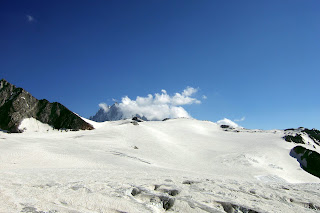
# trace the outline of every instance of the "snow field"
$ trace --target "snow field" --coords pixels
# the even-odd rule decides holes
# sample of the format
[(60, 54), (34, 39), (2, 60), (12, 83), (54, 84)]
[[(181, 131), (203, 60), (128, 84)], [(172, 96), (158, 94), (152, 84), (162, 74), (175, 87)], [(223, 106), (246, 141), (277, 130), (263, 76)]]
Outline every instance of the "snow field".
[(296, 160), (289, 155), (290, 150), (296, 145), (283, 141), (284, 131), (258, 131), (244, 130), (237, 132), (225, 131), (216, 124), (208, 121), (200, 121), (192, 119), (173, 119), (161, 122), (144, 122), (134, 125), (128, 120), (99, 123), (91, 122), (97, 128), (91, 131), (63, 132), (49, 129), (36, 121), (29, 120), (24, 122), (25, 134), (9, 134), (0, 132), (0, 212), (115, 212), (163, 212), (167, 211), (176, 212), (226, 212), (236, 209), (241, 212), (252, 210), (259, 212), (315, 212), (320, 205), (318, 200), (320, 188), (319, 179), (303, 171)]

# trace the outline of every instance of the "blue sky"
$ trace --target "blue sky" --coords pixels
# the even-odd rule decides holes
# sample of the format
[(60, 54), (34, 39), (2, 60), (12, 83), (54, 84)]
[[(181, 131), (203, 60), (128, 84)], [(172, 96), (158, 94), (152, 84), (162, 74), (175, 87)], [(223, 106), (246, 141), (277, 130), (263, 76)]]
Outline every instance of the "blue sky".
[[(195, 97), (203, 103), (183, 106), (196, 119), (216, 121), (225, 117), (232, 120), (246, 118), (238, 124), (248, 128), (258, 128), (265, 129), (297, 127), (320, 128), (319, 120), (320, 116), (319, 82), (320, 76), (320, 2), (316, 0), (260, 0), (225, 1), (211, 0), (190, 1), (174, 0), (61, 1), (19, 1), (0, 1), (0, 77), (16, 85), (24, 88), (37, 98), (60, 102), (73, 111), (85, 117), (95, 114), (101, 101), (112, 105), (112, 98), (120, 100), (124, 95), (134, 99), (138, 96), (159, 93), (164, 89), (170, 94), (181, 92), (188, 86), (199, 89)], [(208, 99), (201, 99), (204, 94)]]

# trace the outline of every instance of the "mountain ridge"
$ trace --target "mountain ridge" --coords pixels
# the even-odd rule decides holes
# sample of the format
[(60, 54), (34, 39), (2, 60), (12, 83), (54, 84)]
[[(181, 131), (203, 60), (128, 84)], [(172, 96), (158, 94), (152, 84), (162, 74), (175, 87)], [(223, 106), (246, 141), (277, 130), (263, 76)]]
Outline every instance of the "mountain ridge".
[(15, 133), (21, 132), (19, 126), (23, 119), (28, 118), (34, 118), (38, 120), (51, 126), (56, 129), (89, 130), (93, 129), (92, 125), (86, 122), (63, 105), (57, 102), (52, 103), (45, 99), (38, 100), (25, 90), (10, 83), (4, 79), (0, 79), (0, 129)]
[(148, 118), (145, 117), (138, 114), (132, 115), (132, 117), (126, 117), (121, 110), (118, 103), (114, 103), (114, 104), (110, 106), (100, 107), (100, 108), (94, 116), (90, 116), (89, 119), (97, 122), (112, 121), (127, 119), (129, 119), (135, 117), (142, 119), (140, 120), (148, 121)]

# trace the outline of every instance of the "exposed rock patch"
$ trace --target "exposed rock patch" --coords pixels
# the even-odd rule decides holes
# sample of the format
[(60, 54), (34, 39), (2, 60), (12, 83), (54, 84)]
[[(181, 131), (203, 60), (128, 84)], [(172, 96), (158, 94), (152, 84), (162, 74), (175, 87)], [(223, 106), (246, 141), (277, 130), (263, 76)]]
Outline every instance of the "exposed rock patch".
[(191, 185), (197, 182), (190, 180), (186, 180), (182, 182), (182, 184), (186, 184)]
[(131, 119), (134, 121), (138, 122), (142, 122), (144, 121), (140, 118), (136, 116)]
[(304, 147), (300, 146), (296, 146), (291, 150), (290, 155), (291, 156), (297, 159), (303, 169), (309, 173), (320, 178), (320, 155), (318, 152), (310, 150)]
[(137, 188), (133, 188), (131, 192), (131, 195), (134, 196), (135, 196), (141, 193), (141, 190)]
[(309, 129), (302, 127), (298, 127), (300, 128), (294, 129), (292, 128), (284, 130), (285, 134), (286, 134), (283, 138), (288, 142), (300, 143), (301, 144), (306, 144), (306, 142), (303, 137), (304, 136), (309, 137), (311, 142), (312, 140), (315, 144), (316, 145), (320, 146), (320, 131), (316, 129)]
[(169, 197), (163, 196), (161, 196), (159, 197), (162, 202), (163, 206), (164, 209), (167, 210), (171, 209), (173, 206), (175, 202), (175, 199)]
[(316, 144), (320, 146), (320, 131), (316, 129), (310, 129), (312, 130), (305, 128), (305, 129), (301, 131), (304, 132), (316, 143)]
[(232, 213), (236, 212), (243, 213), (260, 213), (252, 209), (242, 206), (234, 204), (227, 202), (216, 202), (221, 204), (223, 208), (226, 213)]
[(287, 135), (283, 137), (285, 140), (285, 141), (290, 142), (298, 143), (302, 144), (306, 144), (305, 143), (301, 135), (302, 134), (296, 134), (295, 136), (291, 135)]

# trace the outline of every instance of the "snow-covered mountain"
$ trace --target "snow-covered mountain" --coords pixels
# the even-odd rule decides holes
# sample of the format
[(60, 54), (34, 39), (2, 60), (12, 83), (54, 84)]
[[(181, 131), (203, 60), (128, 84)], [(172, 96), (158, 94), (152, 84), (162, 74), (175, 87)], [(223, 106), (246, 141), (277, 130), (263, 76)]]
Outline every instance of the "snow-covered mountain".
[(141, 119), (146, 121), (148, 120), (145, 116), (141, 116), (137, 114), (133, 115), (130, 117), (125, 117), (118, 103), (116, 103), (110, 106), (105, 105), (102, 109), (102, 106), (95, 115), (90, 117), (89, 119), (97, 122), (112, 121), (127, 119), (134, 117), (136, 117), (141, 118)]
[(79, 130), (94, 129), (91, 125), (87, 123), (77, 115), (58, 102), (51, 103), (45, 99), (39, 100), (34, 97), (29, 93), (23, 89), (19, 88), (14, 85), (3, 79), (0, 82), (0, 129), (5, 130), (11, 132), (21, 132), (19, 126), (24, 119), (29, 118), (34, 118), (37, 120), (50, 125), (52, 127), (58, 129), (66, 129)]
[(100, 108), (97, 113), (93, 116), (92, 116), (88, 119), (98, 122), (111, 121), (120, 120), (124, 119), (123, 114), (120, 109), (118, 104), (116, 103), (110, 106), (105, 106), (105, 110), (104, 108)]
[[(21, 123), (28, 129), (23, 134), (7, 134), (0, 131), (0, 212), (84, 212), (88, 213), (105, 212), (184, 212), (320, 212), (319, 194), (320, 188), (320, 179), (302, 169), (302, 166), (309, 163), (308, 156), (318, 155), (319, 145), (313, 140), (318, 133), (305, 131), (301, 133), (301, 129), (283, 130), (252, 130), (222, 126), (212, 122), (189, 119), (171, 119), (164, 121), (135, 122), (131, 119), (99, 123), (84, 119), (95, 127), (93, 131), (60, 132), (55, 130), (47, 131), (46, 126), (31, 119)], [(295, 137), (298, 133), (303, 137), (303, 143), (285, 140), (288, 135)], [(305, 150), (312, 150), (311, 154)]]

